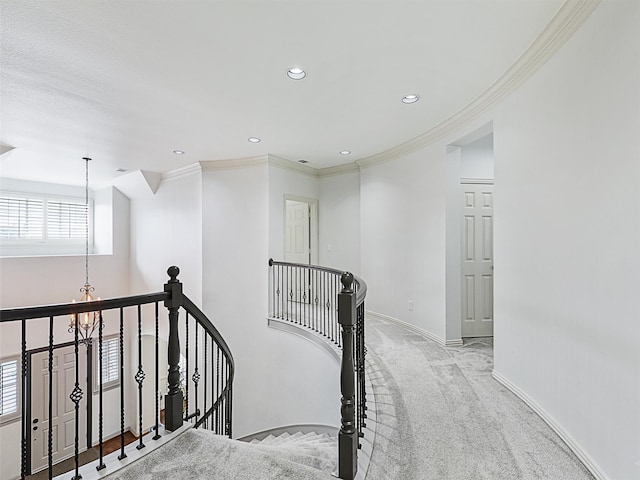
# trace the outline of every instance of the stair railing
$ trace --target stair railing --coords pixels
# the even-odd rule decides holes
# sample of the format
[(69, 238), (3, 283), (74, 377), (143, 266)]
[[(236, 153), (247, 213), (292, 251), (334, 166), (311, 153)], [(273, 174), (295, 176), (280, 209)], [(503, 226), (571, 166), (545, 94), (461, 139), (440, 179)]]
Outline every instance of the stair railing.
[[(105, 417), (103, 410), (103, 382), (102, 367), (98, 376), (98, 443), (93, 445), (90, 420), (87, 420), (87, 434), (86, 439), (79, 436), (80, 405), (84, 396), (87, 409), (87, 419), (91, 418), (92, 388), (89, 381), (93, 372), (89, 371), (87, 383), (81, 382), (78, 375), (80, 345), (87, 345), (87, 361), (90, 366), (91, 350), (96, 342), (98, 347), (98, 361), (101, 368), (104, 340), (103, 333), (105, 320), (118, 324), (118, 359), (120, 386), (120, 453), (117, 458), (121, 461), (127, 457), (125, 450), (125, 418), (134, 408), (125, 403), (125, 364), (138, 366), (134, 379), (137, 384), (137, 450), (145, 451), (145, 442), (154, 433), (152, 440), (160, 440), (161, 424), (159, 373), (160, 368), (168, 368), (168, 390), (164, 398), (164, 432), (172, 432), (182, 427), (184, 421), (191, 421), (195, 428), (201, 427), (232, 437), (232, 389), (234, 374), (234, 361), (227, 344), (209, 320), (182, 291), (182, 283), (178, 281), (179, 268), (173, 266), (168, 269), (169, 279), (162, 292), (93, 301), (0, 310), (0, 327), (6, 332), (19, 332), (16, 336), (20, 342), (20, 361), (17, 398), (21, 398), (20, 479), (32, 473), (30, 450), (32, 435), (43, 424), (31, 415), (31, 356), (37, 352), (47, 352), (48, 392), (45, 398), (45, 417), (51, 419), (53, 415), (54, 393), (54, 349), (63, 346), (73, 346), (76, 373), (73, 388), (67, 393), (75, 411), (74, 465), (75, 469), (74, 479), (79, 479), (79, 453), (81, 442), (88, 448), (95, 446), (100, 450), (95, 467), (98, 471), (105, 469), (103, 427)], [(70, 316), (76, 316), (86, 312), (96, 312), (98, 339), (79, 340), (77, 329), (68, 329), (74, 340), (60, 338), (60, 332), (67, 329)], [(154, 329), (155, 382), (151, 388), (145, 380), (146, 375), (142, 363), (143, 354), (142, 327), (147, 331)], [(160, 301), (168, 310), (168, 339), (167, 364), (161, 365), (159, 361), (159, 347)], [(48, 478), (52, 480), (54, 460), (53, 429), (49, 428), (45, 435), (47, 444), (45, 448)], [(155, 413), (151, 423), (144, 414), (143, 394), (152, 388), (152, 394), (145, 397), (154, 399)], [(48, 341), (45, 346), (27, 338), (32, 329), (45, 329), (48, 333)], [(127, 340), (132, 344), (137, 341), (137, 359), (133, 354), (126, 356), (124, 345)], [(137, 331), (132, 340), (125, 337), (125, 328), (128, 324)], [(180, 310), (184, 311), (184, 322), (179, 323)], [(185, 348), (181, 350), (180, 337), (184, 338)], [(179, 366), (184, 358), (184, 370)], [(190, 319), (194, 320), (190, 333)]]
[(337, 347), (342, 349), (340, 381), (341, 391), (341, 426), (338, 438), (338, 477), (345, 480), (353, 480), (357, 472), (357, 454), (360, 447), (359, 438), (364, 436), (366, 413), (365, 364), (366, 349), (365, 342), (365, 300), (367, 287), (365, 282), (351, 273), (320, 266), (275, 261), (270, 259), (271, 274), (270, 279), (270, 318), (291, 323), (316, 332)]

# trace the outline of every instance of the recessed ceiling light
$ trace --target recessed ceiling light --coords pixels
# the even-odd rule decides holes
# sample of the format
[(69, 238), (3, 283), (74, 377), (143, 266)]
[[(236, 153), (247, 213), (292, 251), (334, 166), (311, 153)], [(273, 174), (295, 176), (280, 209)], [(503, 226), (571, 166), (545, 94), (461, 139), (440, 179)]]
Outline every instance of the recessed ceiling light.
[(261, 140), (259, 138), (255, 137), (249, 137), (248, 140), (249, 142), (254, 143), (259, 143)]
[(181, 150), (173, 150), (173, 153), (177, 155), (181, 155), (185, 154), (185, 152)]
[(298, 163), (304, 164), (309, 163), (309, 161), (304, 159), (300, 159), (299, 161), (298, 159)]
[(294, 68), (290, 68), (287, 72), (287, 76), (292, 79), (297, 80), (303, 79), (306, 75), (306, 72), (302, 69), (298, 67), (292, 67)]
[(411, 104), (416, 102), (419, 100), (419, 96), (416, 94), (409, 94), (411, 95), (407, 95), (402, 98), (402, 102), (406, 104)]
[(340, 154), (343, 155), (347, 155), (351, 154), (351, 151), (347, 150), (340, 151)]

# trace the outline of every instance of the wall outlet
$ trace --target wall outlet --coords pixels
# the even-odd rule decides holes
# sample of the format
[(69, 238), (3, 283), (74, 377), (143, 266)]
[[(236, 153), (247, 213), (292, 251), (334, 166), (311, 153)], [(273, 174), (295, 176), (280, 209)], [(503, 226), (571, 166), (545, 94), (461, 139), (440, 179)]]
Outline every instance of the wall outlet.
[(328, 244), (327, 251), (329, 252), (333, 252), (333, 246), (332, 244)]
[(408, 302), (408, 309), (409, 311), (413, 311), (413, 302), (414, 301), (410, 300)]

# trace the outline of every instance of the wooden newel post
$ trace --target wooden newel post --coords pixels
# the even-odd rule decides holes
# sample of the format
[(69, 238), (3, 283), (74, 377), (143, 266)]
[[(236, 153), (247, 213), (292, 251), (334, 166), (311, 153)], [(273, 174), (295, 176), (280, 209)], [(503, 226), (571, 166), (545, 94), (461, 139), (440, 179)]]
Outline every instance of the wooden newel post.
[(169, 312), (168, 363), (169, 363), (168, 378), (168, 393), (165, 397), (165, 429), (169, 431), (174, 431), (182, 426), (183, 420), (183, 396), (180, 386), (180, 373), (179, 369), (180, 351), (180, 347), (178, 329), (178, 319), (179, 309), (182, 304), (182, 284), (177, 279), (179, 272), (179, 268), (175, 266), (170, 266), (167, 272), (170, 277), (169, 281), (164, 287), (164, 291), (170, 294), (170, 298), (165, 301), (165, 306)]
[(355, 294), (352, 286), (353, 282), (353, 274), (346, 272), (341, 276), (342, 289), (338, 296), (338, 321), (342, 327), (342, 341), (343, 349), (342, 354), (340, 384), (341, 388), (341, 427), (338, 438), (338, 448), (339, 452), (338, 473), (339, 478), (345, 480), (353, 480), (357, 472), (358, 435), (356, 426), (355, 411), (355, 384), (353, 339), (356, 317), (356, 303)]

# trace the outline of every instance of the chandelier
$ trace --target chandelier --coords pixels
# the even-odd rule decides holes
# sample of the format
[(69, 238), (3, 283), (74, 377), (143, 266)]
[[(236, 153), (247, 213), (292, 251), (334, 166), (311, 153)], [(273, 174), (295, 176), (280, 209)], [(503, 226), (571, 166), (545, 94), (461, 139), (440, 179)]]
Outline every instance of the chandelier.
[[(88, 185), (89, 179), (88, 168), (91, 158), (83, 157), (85, 161), (85, 281), (84, 286), (79, 290), (82, 294), (79, 302), (90, 302), (96, 300), (92, 294), (95, 290), (89, 281), (89, 189)], [(99, 322), (99, 316), (97, 312), (86, 312), (78, 314), (72, 314), (70, 318), (69, 329), (69, 333), (77, 331), (80, 343), (90, 344), (93, 333)]]

